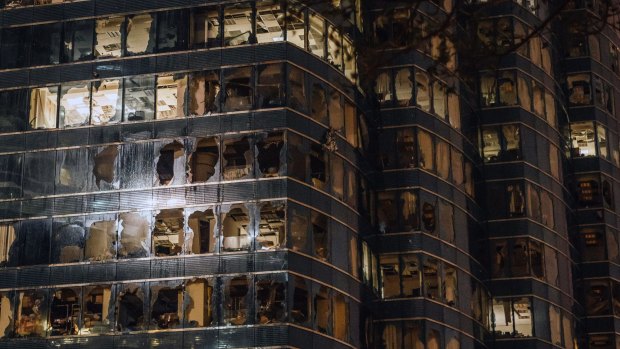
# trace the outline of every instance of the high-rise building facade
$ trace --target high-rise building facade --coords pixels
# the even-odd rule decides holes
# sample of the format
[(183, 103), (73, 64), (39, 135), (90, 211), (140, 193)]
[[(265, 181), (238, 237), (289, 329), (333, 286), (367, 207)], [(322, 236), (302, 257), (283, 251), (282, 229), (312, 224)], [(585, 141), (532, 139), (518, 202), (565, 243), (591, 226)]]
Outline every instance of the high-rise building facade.
[(609, 19), (611, 1), (576, 0), (559, 3), (532, 0), (468, 3), (448, 0), (419, 2), (341, 1), (4, 0), (0, 13), (0, 348), (359, 348), (416, 349), (523, 348), (610, 349), (620, 347), (620, 248), (618, 206), (620, 152), (615, 102), (620, 85), (619, 36), (613, 25), (595, 26)]

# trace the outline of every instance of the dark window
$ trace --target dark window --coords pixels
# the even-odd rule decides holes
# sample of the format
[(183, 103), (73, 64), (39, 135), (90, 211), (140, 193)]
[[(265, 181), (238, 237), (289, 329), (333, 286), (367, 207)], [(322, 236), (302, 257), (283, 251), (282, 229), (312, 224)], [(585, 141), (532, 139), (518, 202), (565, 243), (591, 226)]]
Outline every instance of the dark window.
[(81, 20), (79, 21), (75, 21), (65, 22), (64, 27), (64, 37), (62, 57), (61, 62), (72, 62), (76, 61), (89, 60), (93, 58), (93, 48), (94, 20)]
[(157, 13), (157, 48), (158, 52), (163, 52), (186, 49), (188, 45), (188, 10), (176, 10)]
[(239, 111), (252, 109), (254, 93), (253, 94), (252, 73), (252, 67), (243, 67), (239, 68), (235, 68), (224, 70), (224, 82), (225, 96), (224, 111)]
[(6, 69), (11, 68), (27, 67), (30, 63), (30, 57), (32, 33), (32, 27), (28, 26), (26, 27), (6, 28), (2, 29), (1, 46), (2, 55), (0, 63), (0, 68)]
[(56, 23), (33, 26), (33, 37), (31, 57), (30, 65), (34, 66), (43, 65), (58, 64), (60, 60), (60, 46), (62, 23)]
[[(13, 90), (7, 91), (0, 92), (0, 132), (10, 132), (23, 131), (27, 129), (27, 125), (28, 119), (27, 115), (28, 107), (28, 90)], [(55, 117), (54, 119), (54, 127), (55, 125)]]
[(221, 29), (219, 13), (219, 7), (214, 6), (212, 7), (208, 7), (193, 9), (190, 21), (190, 42), (191, 48), (204, 48), (221, 46), (221, 36), (220, 29)]

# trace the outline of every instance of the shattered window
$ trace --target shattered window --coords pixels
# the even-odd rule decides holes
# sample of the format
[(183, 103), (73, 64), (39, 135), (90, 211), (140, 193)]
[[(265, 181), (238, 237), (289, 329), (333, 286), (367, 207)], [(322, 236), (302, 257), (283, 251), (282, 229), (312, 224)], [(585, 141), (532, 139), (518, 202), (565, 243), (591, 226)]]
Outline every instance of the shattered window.
[(445, 274), (443, 281), (443, 287), (445, 294), (445, 301), (447, 305), (451, 306), (455, 306), (457, 302), (458, 296), (457, 273), (456, 268), (446, 265), (444, 270)]
[[(116, 17), (112, 17), (97, 19), (95, 27), (95, 57), (100, 59), (103, 58), (119, 57), (121, 56), (123, 27), (125, 22), (125, 18), (121, 16)], [(136, 39), (132, 38), (131, 41), (135, 41)], [(147, 33), (141, 36), (148, 35), (148, 30)], [(134, 33), (138, 32), (136, 29)], [(143, 38), (137, 38), (140, 40)], [(139, 43), (143, 45), (145, 43)], [(128, 48), (128, 52), (131, 52)]]
[(344, 160), (340, 157), (336, 155), (330, 156), (331, 173), (330, 178), (331, 180), (332, 192), (338, 200), (343, 200), (344, 196)]
[(191, 48), (204, 48), (217, 47), (221, 46), (219, 7), (215, 6), (210, 6), (208, 7), (194, 8), (190, 20), (190, 38)]
[(150, 220), (147, 216), (148, 212), (134, 213), (122, 213), (119, 215), (120, 221), (120, 245), (118, 249), (118, 254), (119, 258), (137, 258), (146, 257), (149, 255), (150, 247)]
[(406, 231), (410, 231), (418, 229), (419, 225), (418, 206), (417, 198), (416, 194), (412, 191), (404, 191), (399, 194), (400, 208), (400, 214), (401, 224), (402, 230)]
[(184, 217), (184, 213), (182, 209), (165, 209), (160, 211), (155, 217), (154, 225), (152, 234), (153, 248), (154, 255), (159, 257), (164, 256), (169, 256), (180, 255), (182, 252), (185, 239), (184, 225), (185, 221)]
[(201, 72), (194, 72), (190, 74), (189, 93), (189, 104), (189, 115), (207, 115), (220, 110), (220, 92), (219, 71), (205, 71)]
[(325, 190), (327, 163), (326, 159), (326, 155), (321, 145), (316, 143), (312, 143), (310, 149), (310, 170), (311, 184), (316, 188), (320, 189)]
[(500, 105), (515, 105), (517, 102), (517, 88), (515, 78), (515, 73), (511, 71), (506, 72), (501, 72), (497, 82), (498, 87), (499, 91), (499, 101)]
[(394, 197), (395, 193), (392, 191), (387, 191), (385, 192), (379, 192), (377, 199), (377, 219), (379, 227), (379, 231), (383, 233), (389, 233), (397, 231), (397, 204)]
[(261, 204), (260, 209), (260, 219), (258, 236), (256, 237), (257, 245), (257, 249), (276, 249), (285, 246), (285, 240), (286, 234), (285, 230), (286, 224), (285, 216), (286, 208), (285, 202), (278, 201), (274, 202), (269, 202)]
[(356, 108), (353, 104), (345, 100), (345, 135), (347, 140), (353, 147), (357, 148), (359, 144), (358, 139), (359, 130), (358, 127), (358, 121), (357, 117)]
[(155, 80), (153, 76), (135, 76), (124, 79), (124, 121), (135, 121), (152, 120), (154, 117), (154, 110)]
[(254, 161), (254, 155), (250, 145), (251, 139), (247, 137), (231, 138), (223, 140), (223, 148), (222, 152), (223, 160), (223, 180), (235, 180), (252, 175), (252, 165)]
[(285, 19), (284, 12), (280, 5), (279, 0), (261, 0), (256, 3), (256, 38), (258, 43), (262, 43), (279, 42), (284, 41), (284, 33)]
[(48, 65), (53, 64), (58, 64), (60, 60), (60, 44), (62, 27), (62, 23), (58, 22), (57, 23), (38, 25), (33, 26), (31, 54), (30, 66)]
[(286, 136), (287, 138), (287, 173), (289, 176), (304, 182), (306, 181), (307, 171), (308, 168), (307, 163), (308, 156), (307, 155), (307, 141), (302, 137), (292, 132), (287, 132)]
[(271, 64), (267, 65), (258, 66), (257, 70), (258, 74), (257, 90), (258, 108), (270, 108), (283, 106), (285, 102), (285, 86), (283, 73), (285, 72), (285, 68), (284, 64)]
[(156, 94), (157, 98), (156, 109), (156, 119), (181, 118), (185, 116), (185, 101), (187, 86), (187, 74), (171, 74), (169, 75), (161, 75), (157, 77), (157, 90)]
[(189, 29), (188, 10), (184, 9), (179, 10), (167, 11), (157, 13), (157, 51), (160, 52), (179, 51), (187, 48), (188, 32)]
[(160, 185), (181, 184), (185, 184), (186, 161), (185, 156), (184, 145), (178, 141), (174, 141), (174, 142), (167, 144), (161, 148), (156, 166), (156, 170), (159, 182)]
[(395, 298), (401, 297), (400, 270), (398, 255), (384, 255), (380, 257), (380, 265), (382, 285), (382, 296), (384, 299)]
[(323, 59), (326, 57), (325, 44), (326, 46), (325, 21), (323, 17), (311, 11), (309, 13), (309, 28), (308, 37), (309, 51)]
[(222, 208), (223, 213), (223, 218), (221, 230), (222, 234), (222, 248), (224, 252), (240, 251), (244, 250), (247, 251), (251, 247), (250, 224), (250, 214), (248, 209), (242, 204), (232, 205), (226, 213), (224, 208)]
[(83, 302), (82, 325), (80, 330), (80, 334), (93, 334), (110, 332), (114, 324), (114, 308), (112, 305), (112, 293), (111, 286), (107, 285), (100, 285), (98, 286), (86, 286), (83, 290)]
[(482, 101), (482, 106), (495, 106), (497, 102), (497, 91), (496, 93), (497, 83), (494, 74), (486, 73), (481, 76), (480, 81), (480, 92)]
[(96, 125), (112, 123), (116, 123), (121, 120), (122, 108), (122, 83), (121, 79), (113, 79), (93, 82), (92, 87), (91, 124)]
[(289, 94), (289, 101), (288, 105), (292, 108), (303, 112), (307, 111), (307, 101), (305, 79), (305, 75), (304, 71), (292, 65), (288, 65), (289, 67), (288, 77), (290, 93)]
[(118, 189), (119, 180), (118, 179), (118, 168), (119, 164), (118, 157), (119, 153), (118, 146), (106, 146), (98, 149), (102, 149), (94, 156), (94, 164), (92, 172), (95, 178), (95, 183), (98, 189), (111, 187), (117, 189)]
[(290, 243), (292, 250), (296, 251), (307, 252), (309, 219), (308, 214), (308, 210), (305, 208), (292, 208), (290, 211), (290, 229), (289, 227), (290, 235)]
[(306, 27), (305, 18), (305, 12), (303, 7), (289, 2), (287, 5), (286, 28), (287, 30), (287, 41), (305, 50)]
[[(391, 84), (391, 75), (389, 71), (382, 71), (377, 77), (375, 81), (374, 90), (377, 99), (381, 105), (389, 105), (392, 99)], [(410, 88), (411, 86), (411, 82), (409, 82)]]
[(418, 135), (419, 153), (420, 151), (419, 160), (419, 164), (422, 169), (429, 170), (433, 171), (434, 167), (433, 144), (433, 140), (431, 134), (425, 131), (419, 130)]
[(441, 82), (437, 81), (433, 83), (433, 105), (434, 111), (440, 118), (444, 119), (446, 116), (447, 104), (446, 89), (446, 85)]
[(253, 94), (252, 71), (252, 67), (242, 67), (238, 68), (232, 68), (224, 70), (224, 82), (225, 96), (224, 111), (240, 111), (252, 109), (254, 93)]
[(282, 132), (276, 132), (265, 135), (259, 135), (256, 143), (258, 167), (263, 177), (275, 177), (284, 173), (285, 173), (282, 165), (284, 156), (283, 152), (284, 148), (284, 137)]
[(350, 322), (349, 315), (349, 304), (346, 298), (342, 293), (336, 292), (336, 294), (333, 298), (333, 322), (334, 326), (333, 333), (336, 338), (344, 341), (348, 340), (349, 334), (349, 326)]
[(210, 279), (195, 279), (186, 283), (185, 288), (185, 297), (183, 302), (184, 322), (184, 328), (204, 327), (212, 325), (216, 316), (215, 312), (214, 291), (214, 280)]
[[(13, 90), (0, 92), (0, 132), (8, 132), (23, 131), (27, 129), (29, 120), (31, 124), (30, 128), (51, 128), (56, 127), (56, 117), (57, 113), (56, 109), (57, 103), (57, 99), (54, 100), (54, 110), (52, 111), (53, 117), (46, 115), (46, 123), (41, 122), (40, 126), (37, 122), (33, 122), (32, 99), (30, 107), (31, 109), (30, 118), (28, 112), (28, 89)], [(49, 87), (51, 91), (55, 91), (57, 96), (58, 90), (58, 86), (54, 87)], [(54, 118), (52, 120), (48, 124), (47, 120)], [(40, 115), (40, 112), (35, 115)]]
[(189, 166), (188, 183), (206, 182), (211, 178), (218, 173), (218, 162), (219, 158), (218, 139), (214, 137), (207, 138), (203, 138), (197, 139), (195, 150), (190, 155), (188, 159)]
[(416, 87), (416, 105), (425, 111), (430, 112), (431, 106), (430, 88), (430, 84), (429, 77), (427, 73), (422, 71), (416, 71), (415, 75)]
[(251, 43), (253, 34), (252, 29), (252, 6), (248, 3), (237, 3), (228, 5), (224, 9), (224, 40), (225, 46), (237, 46)]
[(402, 264), (402, 268), (400, 272), (400, 276), (402, 284), (403, 296), (406, 297), (419, 297), (423, 295), (421, 291), (422, 287), (422, 273), (421, 273), (419, 260), (417, 255), (413, 254), (401, 255)]
[(342, 71), (343, 69), (343, 48), (342, 39), (343, 37), (340, 30), (328, 23), (327, 48), (327, 61), (333, 65), (337, 70)]
[(15, 333), (17, 337), (44, 337), (46, 333), (47, 318), (48, 304), (49, 306), (48, 290), (44, 289), (39, 289), (37, 290), (27, 290), (19, 292), (18, 295), (17, 308), (15, 320)]
[(117, 223), (115, 214), (109, 214), (105, 215), (91, 215), (86, 217), (85, 223), (86, 233), (84, 245), (84, 260), (91, 261), (100, 261), (112, 259), (116, 256), (117, 234)]
[(399, 106), (407, 106), (412, 105), (413, 88), (412, 73), (410, 68), (402, 68), (396, 72), (395, 79), (395, 93), (397, 102)]
[(590, 74), (575, 74), (567, 76), (567, 80), (569, 93), (569, 103), (572, 105), (588, 105), (592, 103), (592, 97), (590, 79)]
[(166, 282), (163, 281), (159, 282), (150, 282), (150, 324), (151, 329), (172, 329), (181, 327), (181, 319), (183, 319), (183, 287), (180, 281), (170, 281)]
[(314, 120), (326, 125), (328, 124), (328, 102), (326, 90), (322, 84), (318, 82), (312, 83), (311, 108), (311, 116)]
[(0, 338), (5, 338), (11, 335), (13, 331), (14, 325), (13, 320), (13, 316), (14, 312), (12, 298), (9, 292), (0, 292)]
[(126, 50), (128, 56), (149, 53), (153, 53), (155, 48), (155, 27), (154, 23), (155, 21), (154, 14), (147, 14), (129, 15), (127, 21)]
[(210, 208), (203, 211), (195, 211), (188, 215), (188, 236), (185, 237), (186, 247), (186, 253), (198, 254), (211, 253), (215, 252), (216, 238), (216, 232), (217, 220), (213, 209)]
[(64, 288), (53, 290), (50, 310), (49, 315), (49, 322), (50, 326), (49, 333), (50, 336), (58, 336), (77, 335), (80, 322), (81, 308), (82, 301), (81, 300), (81, 287), (75, 288)]
[(52, 232), (51, 257), (51, 263), (70, 263), (79, 262), (83, 260), (85, 240), (85, 236), (84, 221), (82, 217), (78, 217), (74, 218), (58, 218), (54, 219)]
[(132, 284), (121, 284), (117, 285), (116, 312), (116, 330), (123, 332), (147, 330), (148, 324), (148, 304), (146, 300), (148, 290), (146, 283), (136, 283)]
[(324, 286), (319, 286), (318, 283), (315, 287), (313, 300), (314, 312), (314, 328), (318, 330), (320, 333), (324, 333), (328, 334), (332, 333), (332, 306), (331, 302), (332, 294), (331, 290)]
[(69, 127), (80, 126), (89, 123), (91, 98), (90, 93), (90, 82), (78, 82), (76, 83), (69, 83), (61, 85), (60, 110), (59, 127)]
[(64, 32), (61, 61), (64, 63), (88, 60), (93, 59), (93, 49), (94, 21), (90, 19), (85, 20), (71, 21), (64, 22)]
[(224, 283), (225, 287), (224, 292), (224, 313), (223, 320), (226, 325), (244, 325), (248, 323), (250, 298), (250, 279), (246, 276), (239, 276), (232, 278), (224, 278)]
[(286, 320), (286, 313), (287, 308), (286, 303), (286, 289), (285, 274), (275, 274), (273, 275), (262, 275), (258, 276), (255, 285), (256, 299), (255, 303), (256, 309), (256, 324), (269, 324), (282, 322)]
[(22, 176), (23, 156), (20, 154), (14, 154), (12, 155), (0, 156), (0, 168), (4, 169), (0, 173), (0, 198), (5, 199), (17, 198), (21, 196), (22, 180)]
[(439, 273), (440, 271), (439, 264), (439, 260), (431, 257), (423, 256), (423, 277), (425, 296), (431, 299), (436, 300), (441, 300), (441, 291), (440, 287), (441, 283), (441, 277)]

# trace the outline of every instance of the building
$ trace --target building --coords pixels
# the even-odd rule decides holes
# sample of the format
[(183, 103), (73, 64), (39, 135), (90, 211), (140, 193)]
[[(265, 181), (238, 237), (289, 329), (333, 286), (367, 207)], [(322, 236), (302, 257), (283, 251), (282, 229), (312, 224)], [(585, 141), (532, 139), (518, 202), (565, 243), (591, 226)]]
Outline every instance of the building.
[[(335, 1), (307, 6), (292, 1), (262, 0), (249, 1), (5, 0), (0, 11), (0, 348), (408, 348), (579, 348), (608, 349), (620, 347), (620, 263), (617, 200), (620, 161), (615, 101), (620, 81), (619, 36), (611, 25), (594, 32), (584, 30), (584, 18), (605, 17), (608, 2), (571, 1), (558, 8), (550, 2), (527, 0), (472, 4), (478, 15), (450, 25), (448, 31), (474, 37), (472, 50), (439, 34), (425, 39), (414, 49), (404, 49), (406, 35), (428, 31), (428, 23), (449, 18), (454, 6), (451, 0), (425, 2), (420, 6), (388, 9), (381, 1)], [(353, 47), (362, 37), (382, 49), (378, 68), (360, 69), (367, 50)], [(477, 61), (470, 80), (452, 72), (473, 60)], [(537, 31), (551, 15), (550, 30)], [(354, 11), (333, 11), (333, 5)]]

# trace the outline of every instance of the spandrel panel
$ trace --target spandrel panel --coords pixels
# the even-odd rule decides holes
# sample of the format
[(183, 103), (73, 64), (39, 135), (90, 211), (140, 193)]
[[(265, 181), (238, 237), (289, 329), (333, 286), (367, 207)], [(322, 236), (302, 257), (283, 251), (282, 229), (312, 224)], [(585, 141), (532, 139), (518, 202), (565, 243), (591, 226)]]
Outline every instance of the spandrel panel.
[(99, 59), (105, 58), (120, 57), (122, 50), (122, 40), (123, 28), (125, 25), (125, 18), (121, 16), (112, 17), (97, 19), (95, 27), (95, 57)]
[(88, 60), (93, 59), (93, 47), (94, 25), (95, 21), (88, 19), (89, 20), (69, 21), (64, 23), (64, 35), (61, 60), (64, 63)]
[(214, 289), (215, 283), (215, 279), (197, 279), (186, 282), (183, 305), (184, 307), (184, 328), (206, 327), (213, 325), (217, 320), (217, 313)]
[(170, 185), (185, 184), (186, 170), (186, 158), (184, 145), (178, 141), (174, 141), (164, 145), (160, 148), (158, 157), (156, 160), (156, 172), (159, 185)]
[(149, 328), (156, 330), (181, 328), (183, 316), (183, 293), (184, 291), (181, 279), (173, 281), (168, 281), (150, 282), (150, 308), (149, 317), (150, 321)]
[(148, 298), (149, 292), (147, 283), (133, 283), (129, 284), (124, 284), (116, 285), (117, 292), (116, 303), (116, 330), (123, 332), (139, 331), (148, 329), (148, 317), (149, 307)]
[(157, 52), (165, 52), (182, 50), (187, 48), (188, 40), (188, 10), (184, 9), (180, 10), (168, 11), (157, 13)]
[(75, 287), (73, 288), (63, 288), (51, 290), (51, 301), (49, 315), (49, 321), (48, 336), (62, 336), (77, 335), (79, 331), (82, 299), (82, 291), (81, 287)]
[(253, 38), (252, 23), (252, 6), (248, 3), (238, 3), (229, 5), (224, 8), (224, 42), (225, 46), (235, 46), (249, 44)]
[(137, 258), (146, 257), (149, 255), (150, 247), (150, 230), (152, 217), (151, 216), (150, 211), (139, 212), (121, 213), (119, 216), (119, 221), (120, 239), (118, 249), (118, 254), (119, 258)]
[(13, 155), (0, 156), (0, 199), (6, 199), (21, 197), (23, 154), (15, 154)]
[(27, 129), (28, 116), (28, 90), (24, 89), (19, 90), (5, 91), (0, 92), (0, 133), (5, 132), (10, 132), (23, 131)]
[(221, 46), (221, 43), (219, 7), (215, 6), (194, 9), (191, 15), (190, 42), (191, 48), (202, 48), (217, 47)]
[(113, 302), (113, 292), (111, 285), (98, 285), (94, 286), (87, 286), (83, 288), (83, 303), (82, 324), (80, 330), (80, 334), (84, 335), (95, 334), (101, 334), (111, 332), (115, 325), (115, 308)]
[(121, 180), (121, 188), (145, 188), (152, 187), (155, 181), (154, 175), (155, 165), (154, 156), (155, 158), (155, 143), (149, 142), (147, 143), (128, 143), (124, 144), (121, 150), (121, 160), (120, 164)]
[(220, 71), (216, 70), (212, 71), (195, 72), (190, 74), (189, 91), (189, 109), (188, 114), (201, 116), (220, 111), (220, 100), (221, 96), (220, 92), (221, 88), (220, 83)]
[(58, 100), (59, 86), (52, 86), (48, 87), (35, 88), (30, 90), (30, 106), (29, 123), (31, 129), (42, 129), (55, 128), (57, 127), (58, 107)]
[(120, 122), (122, 111), (122, 79), (111, 79), (92, 82), (92, 86), (91, 125), (99, 125)]
[(29, 65), (30, 61), (32, 33), (32, 26), (23, 26), (25, 27), (5, 28), (1, 30), (1, 40), (2, 58), (0, 61), (0, 68), (4, 69), (25, 67)]
[(26, 290), (18, 293), (16, 317), (15, 320), (15, 335), (18, 337), (44, 337), (46, 333), (46, 326), (48, 313), (49, 297), (47, 289), (40, 289), (38, 290)]
[(71, 263), (83, 261), (85, 237), (84, 218), (82, 217), (76, 217), (74, 218), (55, 218), (52, 227), (52, 235), (51, 258), (51, 263)]
[(84, 260), (89, 261), (100, 261), (114, 259), (116, 255), (117, 237), (118, 230), (116, 214), (104, 214), (100, 215), (90, 215), (85, 217), (84, 225), (86, 232), (84, 242)]
[(26, 153), (24, 157), (23, 178), (23, 195), (26, 197), (30, 197), (42, 195), (54, 194), (55, 172), (54, 170), (55, 166), (56, 152), (52, 151), (47, 152)]
[(256, 38), (258, 43), (262, 43), (279, 42), (284, 41), (284, 33), (285, 19), (284, 12), (278, 0), (263, 0), (261, 1), (257, 1), (256, 6)]
[(90, 95), (90, 82), (77, 82), (75, 83), (62, 84), (61, 88), (59, 122), (59, 127), (73, 127), (88, 124), (90, 115), (91, 96)]
[(60, 45), (62, 26), (61, 22), (56, 23), (33, 26), (33, 36), (30, 66), (34, 66), (56, 64), (60, 63)]
[(169, 75), (161, 75), (157, 77), (157, 88), (156, 119), (160, 119), (181, 118), (185, 116), (185, 103), (187, 87), (187, 74), (171, 74)]
[(124, 106), (123, 119), (126, 121), (135, 121), (152, 120), (154, 117), (155, 80), (153, 76), (135, 76), (135, 77), (124, 78)]

